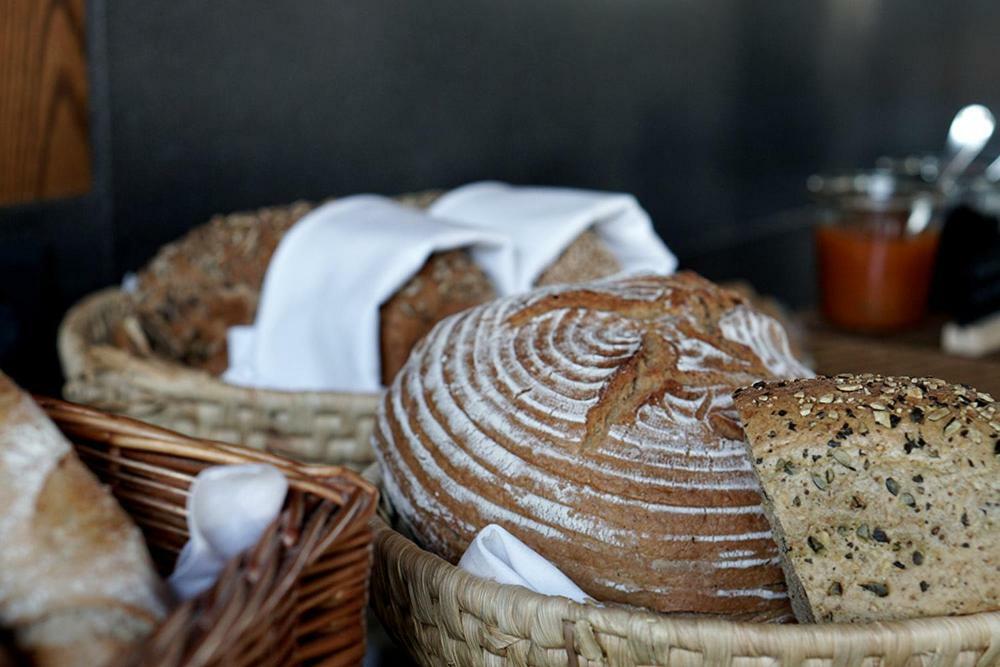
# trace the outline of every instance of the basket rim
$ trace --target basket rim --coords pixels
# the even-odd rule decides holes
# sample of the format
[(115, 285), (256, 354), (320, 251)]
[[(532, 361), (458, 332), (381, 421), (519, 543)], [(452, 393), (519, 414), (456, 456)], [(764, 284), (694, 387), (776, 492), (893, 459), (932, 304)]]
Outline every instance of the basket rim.
[(98, 374), (98, 369), (126, 375), (139, 384), (154, 383), (158, 393), (166, 395), (182, 395), (186, 397), (203, 397), (263, 402), (297, 400), (350, 400), (374, 406), (382, 392), (316, 391), (294, 391), (246, 387), (227, 383), (205, 371), (189, 367), (174, 361), (158, 358), (144, 358), (109, 344), (88, 340), (87, 325), (116, 302), (128, 303), (128, 294), (119, 286), (110, 286), (88, 294), (71, 306), (60, 323), (57, 336), (58, 353), (67, 382)]
[(343, 505), (343, 497), (331, 483), (335, 480), (343, 480), (370, 498), (378, 499), (380, 493), (374, 484), (349, 468), (342, 466), (299, 462), (264, 451), (186, 435), (123, 415), (109, 413), (80, 404), (49, 397), (36, 395), (32, 397), (49, 416), (61, 420), (72, 419), (74, 425), (71, 430), (76, 434), (86, 437), (87, 433), (101, 435), (112, 432), (120, 436), (114, 446), (126, 449), (191, 458), (212, 465), (255, 463), (269, 464), (279, 469), (287, 479), (290, 488), (315, 495), (322, 499)]
[[(774, 624), (727, 620), (723, 618), (671, 615), (645, 610), (577, 603), (567, 598), (543, 595), (520, 586), (501, 584), (475, 576), (424, 549), (389, 525), (378, 513), (369, 522), (376, 547), (376, 567), (386, 565), (382, 550), (394, 555), (395, 566), (413, 572), (426, 579), (434, 578), (434, 587), (448, 594), (457, 596), (459, 609), (479, 609), (485, 622), (521, 617), (562, 619), (564, 623), (589, 623), (592, 627), (618, 628), (624, 638), (634, 636), (637, 630), (645, 637), (670, 636), (679, 647), (697, 650), (703, 647), (705, 638), (725, 634), (737, 637), (739, 645), (752, 647), (762, 655), (780, 654), (779, 647), (805, 642), (821, 651), (833, 651), (836, 645), (851, 641), (870, 648), (892, 646), (904, 635), (920, 638), (913, 650), (926, 650), (955, 643), (958, 636), (964, 648), (979, 636), (989, 647), (981, 665), (1000, 658), (1000, 610), (957, 616), (946, 616), (860, 623)], [(381, 473), (376, 462), (362, 474), (377, 486), (381, 487)], [(389, 503), (384, 493), (382, 503)]]
[(194, 597), (172, 606), (147, 637), (121, 656), (121, 665), (181, 665), (229, 664), (229, 658), (239, 657), (239, 664), (257, 664), (266, 650), (282, 664), (311, 664), (321, 657), (331, 664), (360, 664), (365, 638), (363, 610), (368, 599), (372, 551), (369, 521), (377, 506), (378, 489), (347, 467), (304, 463), (236, 445), (188, 436), (128, 417), (53, 398), (36, 396), (32, 398), (74, 447), (84, 464), (99, 463), (101, 484), (106, 484), (143, 532), (148, 545), (177, 556), (186, 535), (183, 516), (192, 481), (203, 468), (220, 464), (262, 463), (276, 466), (288, 480), (288, 492), (281, 511), (252, 547), (228, 559), (214, 584)]

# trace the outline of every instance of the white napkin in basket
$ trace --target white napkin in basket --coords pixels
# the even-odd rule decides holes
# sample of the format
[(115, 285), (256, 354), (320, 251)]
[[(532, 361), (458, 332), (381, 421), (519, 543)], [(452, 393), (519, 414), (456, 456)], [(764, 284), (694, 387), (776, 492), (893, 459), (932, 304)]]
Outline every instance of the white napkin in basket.
[(185, 600), (195, 596), (213, 585), (228, 560), (256, 545), (266, 529), (279, 514), (287, 492), (287, 480), (277, 468), (264, 464), (217, 465), (202, 470), (192, 483), (187, 500), (187, 520), (190, 537), (180, 554), (169, 584), (178, 599)]
[(567, 188), (514, 186), (497, 182), (481, 182), (467, 185), (451, 191), (433, 203), (428, 211), (433, 215), (476, 227), (502, 232), (514, 244), (515, 258), (514, 275), (506, 282), (515, 293), (531, 289), (537, 279), (582, 232), (592, 229), (600, 237), (621, 266), (623, 273), (646, 272), (669, 274), (677, 269), (677, 260), (654, 231), (650, 218), (632, 195)]
[(590, 598), (555, 566), (499, 525), (489, 524), (478, 533), (461, 558), (458, 567), (474, 575), (503, 584), (518, 585), (541, 594), (565, 597), (581, 603)]
[(426, 212), (402, 206), (386, 198), (369, 195), (352, 196), (320, 207), (303, 217), (284, 235), (268, 268), (254, 325), (231, 327), (228, 333), (229, 367), (222, 379), (232, 384), (289, 391), (323, 391), (376, 392), (381, 389), (378, 309), (437, 251), (466, 247), (502, 296), (530, 289), (537, 277), (584, 231), (593, 228), (618, 260), (624, 272), (648, 271), (665, 274), (674, 272), (678, 262), (655, 233), (648, 216), (631, 195), (560, 188), (518, 187), (488, 181), (465, 186), (446, 194)]
[(423, 266), (430, 254), (439, 251), (468, 246), (475, 260), (498, 289), (506, 290), (512, 275), (513, 255), (507, 238), (489, 230), (451, 224), (379, 196), (357, 195), (323, 205), (302, 218), (283, 237), (268, 268), (254, 325), (230, 328), (228, 338), (230, 366), (222, 378), (234, 384), (293, 391), (335, 390), (373, 393), (381, 389), (378, 308)]

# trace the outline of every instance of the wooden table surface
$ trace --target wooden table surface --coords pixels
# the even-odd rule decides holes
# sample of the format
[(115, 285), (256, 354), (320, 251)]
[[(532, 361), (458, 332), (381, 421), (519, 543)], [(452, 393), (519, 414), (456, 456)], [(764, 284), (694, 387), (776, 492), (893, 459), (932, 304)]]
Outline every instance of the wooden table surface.
[(938, 377), (951, 382), (967, 384), (1000, 398), (1000, 353), (977, 359), (964, 358), (945, 354), (940, 347), (940, 331), (944, 321), (938, 318), (931, 318), (920, 327), (903, 333), (881, 336), (866, 336), (841, 332), (829, 326), (815, 313), (806, 313), (802, 318), (806, 333), (806, 347), (812, 357), (815, 369), (822, 374), (874, 372), (883, 374)]

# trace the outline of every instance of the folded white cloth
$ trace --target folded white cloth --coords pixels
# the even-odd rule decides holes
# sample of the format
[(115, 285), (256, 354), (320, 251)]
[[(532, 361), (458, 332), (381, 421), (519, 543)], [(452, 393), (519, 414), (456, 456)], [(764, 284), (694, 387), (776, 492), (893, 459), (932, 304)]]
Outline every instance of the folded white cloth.
[(477, 576), (503, 584), (518, 585), (544, 595), (561, 596), (582, 603), (590, 598), (556, 567), (499, 525), (489, 524), (478, 533), (460, 560), (458, 567)]
[(283, 237), (268, 267), (254, 325), (230, 328), (228, 338), (230, 365), (222, 379), (234, 384), (293, 391), (324, 390), (375, 392), (381, 388), (378, 307), (410, 279), (434, 252), (468, 246), (476, 262), (499, 289), (508, 289), (514, 260), (508, 239), (490, 230), (455, 225), (379, 196), (357, 195), (323, 205), (302, 218)]
[(443, 196), (426, 212), (404, 207), (386, 198), (360, 194), (321, 206), (298, 221), (283, 237), (268, 267), (254, 325), (231, 327), (228, 333), (229, 367), (222, 379), (232, 384), (290, 391), (325, 391), (376, 392), (381, 389), (378, 308), (411, 278), (434, 252), (466, 247), (493, 283), (498, 293), (504, 295), (531, 289), (535, 280), (583, 231), (593, 228), (627, 272), (673, 273), (678, 262), (654, 232), (649, 217), (632, 196), (562, 188), (518, 187), (489, 182), (468, 185)]
[(676, 270), (678, 261), (655, 232), (649, 216), (632, 195), (553, 187), (519, 187), (497, 182), (479, 182), (458, 188), (438, 199), (429, 209), (430, 214), (472, 226), (502, 232), (513, 242), (515, 253), (515, 274), (508, 283), (516, 293), (531, 289), (537, 279), (582, 232), (593, 229), (617, 259), (624, 273), (645, 272), (669, 274)]
[(169, 585), (181, 601), (196, 596), (213, 585), (228, 560), (254, 546), (279, 514), (287, 492), (287, 480), (277, 468), (263, 464), (213, 466), (201, 471), (192, 483), (186, 505), (190, 538), (180, 553), (175, 569), (169, 580)]

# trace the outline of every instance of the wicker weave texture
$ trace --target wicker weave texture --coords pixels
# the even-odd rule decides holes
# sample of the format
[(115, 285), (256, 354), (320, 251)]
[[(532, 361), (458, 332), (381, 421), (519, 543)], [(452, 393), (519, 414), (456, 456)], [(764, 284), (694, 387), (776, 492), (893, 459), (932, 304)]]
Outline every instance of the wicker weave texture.
[[(590, 666), (629, 667), (666, 666), (773, 667), (795, 665), (814, 667), (937, 666), (1000, 666), (1000, 613), (856, 625), (775, 625), (735, 623), (722, 620), (673, 617), (623, 609), (582, 605), (560, 598), (542, 596), (519, 587), (501, 585), (471, 576), (424, 550), (389, 527), (382, 518), (374, 518), (376, 561), (372, 576), (372, 605), (382, 623), (419, 664), (427, 666), (454, 665), (473, 667), (563, 667)], [(377, 480), (379, 475), (371, 469), (365, 476)]]
[(67, 382), (63, 390), (66, 398), (107, 411), (123, 414), (195, 437), (238, 444), (303, 460), (341, 464), (360, 469), (372, 460), (370, 440), (377, 395), (328, 392), (285, 392), (258, 390), (229, 385), (207, 373), (160, 360), (140, 358), (110, 344), (115, 325), (130, 314), (129, 300), (121, 290), (109, 289), (91, 295), (69, 310), (59, 331), (59, 352)]
[(298, 464), (279, 457), (228, 445), (193, 439), (133, 420), (50, 399), (38, 399), (41, 405), (74, 445), (82, 460), (104, 481), (143, 532), (160, 572), (168, 572), (188, 537), (185, 510), (188, 489), (198, 471), (216, 464), (260, 462), (278, 466), (289, 480), (289, 492), (283, 511), (252, 550), (230, 561), (213, 588), (174, 609), (152, 635), (125, 660), (123, 665), (157, 667), (233, 666), (359, 665), (363, 660), (368, 577), (371, 561), (371, 532), (368, 525), (375, 509), (377, 495), (374, 487), (354, 473), (339, 467)]

